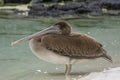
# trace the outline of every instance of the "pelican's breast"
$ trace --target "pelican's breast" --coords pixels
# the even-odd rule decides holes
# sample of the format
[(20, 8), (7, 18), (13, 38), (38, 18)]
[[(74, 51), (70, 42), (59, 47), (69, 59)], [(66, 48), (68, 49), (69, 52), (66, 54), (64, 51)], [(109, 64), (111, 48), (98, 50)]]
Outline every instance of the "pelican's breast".
[(47, 49), (41, 45), (41, 42), (34, 39), (31, 39), (29, 43), (29, 45), (33, 53), (39, 58), (45, 61), (57, 64), (65, 64), (69, 63), (69, 58), (64, 56), (57, 55), (57, 54)]

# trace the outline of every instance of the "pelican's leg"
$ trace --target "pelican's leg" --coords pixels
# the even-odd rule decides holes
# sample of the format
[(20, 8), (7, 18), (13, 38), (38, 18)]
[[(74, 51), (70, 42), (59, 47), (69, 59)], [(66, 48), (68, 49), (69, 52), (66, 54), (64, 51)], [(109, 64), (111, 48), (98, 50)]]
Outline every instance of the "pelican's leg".
[(66, 68), (65, 75), (69, 75), (70, 74), (72, 65), (70, 64), (66, 64)]

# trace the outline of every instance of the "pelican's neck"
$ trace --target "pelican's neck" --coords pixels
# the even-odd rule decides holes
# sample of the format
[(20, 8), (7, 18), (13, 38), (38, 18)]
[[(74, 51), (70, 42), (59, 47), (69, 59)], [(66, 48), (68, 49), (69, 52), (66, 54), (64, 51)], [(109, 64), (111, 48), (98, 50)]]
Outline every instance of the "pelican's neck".
[(29, 41), (29, 45), (32, 51), (38, 51), (40, 49), (41, 41), (37, 39), (32, 39)]

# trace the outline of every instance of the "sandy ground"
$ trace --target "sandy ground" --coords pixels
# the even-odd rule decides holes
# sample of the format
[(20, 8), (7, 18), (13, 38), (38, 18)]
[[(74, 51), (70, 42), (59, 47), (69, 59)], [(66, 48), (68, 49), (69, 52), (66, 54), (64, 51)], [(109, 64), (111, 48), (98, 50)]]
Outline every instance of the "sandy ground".
[(108, 70), (105, 70), (101, 72), (95, 72), (91, 73), (88, 75), (84, 77), (77, 79), (80, 80), (120, 80), (120, 67), (116, 67), (118, 68), (112, 68)]
[(27, 8), (27, 5), (20, 5), (18, 6), (4, 6), (0, 7), (0, 9), (12, 9), (25, 10), (25, 11), (30, 9)]

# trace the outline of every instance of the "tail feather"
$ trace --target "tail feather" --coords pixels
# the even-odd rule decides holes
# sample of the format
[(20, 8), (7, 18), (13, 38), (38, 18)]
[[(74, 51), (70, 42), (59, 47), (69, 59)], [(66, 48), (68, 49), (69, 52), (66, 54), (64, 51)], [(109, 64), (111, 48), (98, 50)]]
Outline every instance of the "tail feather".
[(106, 54), (103, 56), (103, 58), (112, 63), (113, 61), (112, 62), (112, 57)]
[(113, 61), (112, 62), (112, 57), (111, 56), (107, 54), (107, 53), (103, 48), (103, 58), (112, 63)]

